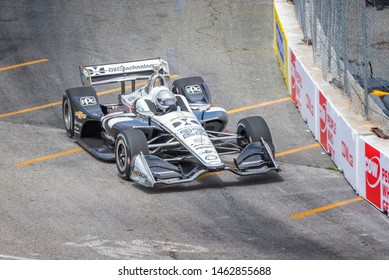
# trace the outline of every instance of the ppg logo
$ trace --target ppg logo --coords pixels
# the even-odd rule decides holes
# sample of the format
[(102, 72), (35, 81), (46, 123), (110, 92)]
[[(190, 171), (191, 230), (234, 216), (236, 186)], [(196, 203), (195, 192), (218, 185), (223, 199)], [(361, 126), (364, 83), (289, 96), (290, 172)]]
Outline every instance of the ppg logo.
[(202, 93), (202, 89), (201, 89), (200, 85), (190, 85), (185, 87), (185, 92), (186, 90), (187, 94), (198, 94)]
[(89, 96), (85, 97), (81, 97), (80, 99), (80, 102), (82, 106), (87, 106), (96, 105), (97, 103), (96, 98), (93, 96)]

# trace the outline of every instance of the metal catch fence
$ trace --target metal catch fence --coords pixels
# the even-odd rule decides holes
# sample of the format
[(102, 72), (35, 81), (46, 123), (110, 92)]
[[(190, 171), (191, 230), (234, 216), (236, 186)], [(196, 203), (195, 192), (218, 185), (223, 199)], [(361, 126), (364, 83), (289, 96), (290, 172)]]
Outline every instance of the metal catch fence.
[(386, 132), (389, 133), (389, 0), (374, 0), (370, 1), (356, 0), (293, 0), (295, 14), (303, 32), (305, 43), (312, 46), (314, 62), (321, 64), (324, 79), (342, 89), (344, 95), (349, 97), (355, 111), (361, 113), (365, 118), (370, 120)]

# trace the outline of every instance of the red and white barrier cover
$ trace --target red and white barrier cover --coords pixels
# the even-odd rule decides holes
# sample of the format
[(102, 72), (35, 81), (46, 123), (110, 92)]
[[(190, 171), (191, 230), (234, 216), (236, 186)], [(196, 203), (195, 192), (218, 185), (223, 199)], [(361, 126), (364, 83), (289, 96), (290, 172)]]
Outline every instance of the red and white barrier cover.
[(348, 123), (347, 123), (341, 116), (337, 118), (337, 129), (339, 137), (338, 138), (338, 142), (340, 147), (337, 158), (336, 163), (340, 170), (342, 170), (344, 175), (346, 179), (357, 193), (360, 191), (357, 188), (357, 151), (358, 138), (356, 133)]
[(312, 133), (322, 146), (324, 150), (330, 154), (332, 159), (338, 168), (343, 172), (346, 179), (357, 192), (357, 164), (356, 160), (357, 156), (357, 134), (345, 120), (335, 106), (328, 100), (326, 96), (315, 83), (294, 53), (293, 49), (289, 45), (290, 70), (289, 68), (290, 93), (293, 100)]
[(389, 206), (389, 152), (384, 154), (377, 149), (377, 137), (373, 136), (367, 136), (365, 137), (360, 137), (359, 149), (359, 153), (361, 156), (359, 163), (359, 185), (360, 195), (362, 196), (381, 211), (387, 211)]
[(318, 92), (318, 97), (319, 105), (318, 103), (319, 112), (319, 116), (318, 120), (319, 124), (318, 123), (319, 129), (319, 134), (317, 137), (317, 139), (323, 148), (326, 152), (329, 152), (328, 142), (327, 129), (327, 111), (328, 111), (327, 107), (329, 107), (329, 104), (326, 97), (322, 92), (320, 89)]
[(337, 109), (335, 100), (330, 100), (331, 93), (326, 93), (326, 87), (320, 88), (320, 82), (315, 81), (305, 67), (296, 53), (299, 49), (297, 38), (291, 43), (285, 35), (285, 41), (287, 45), (288, 55), (286, 60), (287, 78), (287, 85), (292, 99), (315, 137), (322, 146), (326, 152), (330, 153), (333, 161), (343, 173), (347, 180), (359, 195), (363, 197), (381, 211), (388, 211), (389, 207), (389, 146), (388, 142), (378, 138), (374, 135), (367, 135), (368, 132), (363, 128), (364, 124), (358, 121), (347, 122), (347, 114), (341, 114)]
[(289, 88), (288, 86), (289, 91), (289, 95), (290, 94), (293, 101), (294, 102), (295, 102), (296, 88), (295, 89), (296, 81), (296, 73), (295, 75), (296, 69), (296, 56), (292, 49), (291, 49), (289, 45), (288, 46), (288, 50), (289, 54), (288, 56), (289, 60), (288, 65), (289, 66), (288, 73), (288, 80)]
[(322, 102), (321, 106), (322, 113), (325, 117), (324, 120), (320, 120), (320, 125), (324, 127), (322, 132), (323, 136), (322, 138), (325, 138), (326, 145), (326, 150), (330, 153), (331, 157), (335, 164), (339, 167), (340, 153), (341, 142), (340, 141), (341, 134), (344, 131), (339, 131), (338, 124), (340, 118), (340, 114), (336, 108), (326, 98), (319, 90), (319, 93), (322, 97), (323, 104)]
[(314, 110), (318, 107), (315, 106), (317, 98), (317, 88), (313, 80), (308, 73), (298, 58), (296, 58), (295, 54), (291, 48), (289, 48), (290, 66), (289, 74), (290, 72), (291, 95), (292, 99), (299, 110), (304, 120), (306, 121), (309, 128), (315, 136), (317, 133), (316, 129), (317, 125), (317, 112)]

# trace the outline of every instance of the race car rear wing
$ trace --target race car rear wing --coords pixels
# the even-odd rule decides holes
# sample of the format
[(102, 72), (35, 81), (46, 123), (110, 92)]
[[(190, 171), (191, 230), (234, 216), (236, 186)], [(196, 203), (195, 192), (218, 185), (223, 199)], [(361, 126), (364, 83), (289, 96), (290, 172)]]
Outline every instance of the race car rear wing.
[(84, 66), (80, 66), (80, 73), (83, 86), (90, 86), (110, 83), (121, 82), (123, 87), (125, 81), (133, 81), (133, 89), (136, 80), (147, 80), (153, 72), (158, 72), (165, 77), (169, 77), (170, 75), (168, 64), (166, 61), (160, 58), (156, 58), (154, 59), (150, 59), (119, 63), (103, 65)]

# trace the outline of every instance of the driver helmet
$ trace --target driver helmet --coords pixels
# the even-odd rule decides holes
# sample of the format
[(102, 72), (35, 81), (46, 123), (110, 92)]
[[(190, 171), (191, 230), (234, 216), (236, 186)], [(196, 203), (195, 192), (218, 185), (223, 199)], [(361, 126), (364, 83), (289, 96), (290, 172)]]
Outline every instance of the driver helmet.
[(171, 106), (176, 104), (176, 98), (173, 93), (172, 91), (165, 87), (163, 87), (156, 93), (155, 98), (155, 103), (158, 108), (162, 111), (164, 111), (170, 107)]

